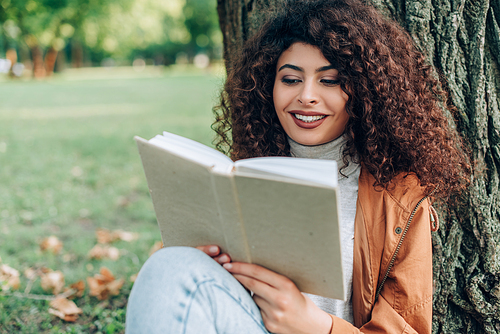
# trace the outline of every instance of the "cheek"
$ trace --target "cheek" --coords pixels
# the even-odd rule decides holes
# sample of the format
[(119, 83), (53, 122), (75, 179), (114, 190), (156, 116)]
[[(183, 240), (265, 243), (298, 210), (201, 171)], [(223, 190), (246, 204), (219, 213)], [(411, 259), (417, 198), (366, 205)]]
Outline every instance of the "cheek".
[(330, 96), (330, 98), (328, 102), (330, 108), (338, 112), (343, 111), (345, 111), (346, 106), (349, 98), (348, 95), (339, 88), (339, 91), (338, 91), (334, 94)]
[(341, 89), (340, 88), (341, 92), (341, 95), (345, 102), (346, 104), (349, 98), (349, 96)]
[(276, 112), (280, 113), (284, 111), (293, 101), (296, 93), (294, 89), (290, 87), (287, 87), (281, 84), (275, 84), (273, 90), (273, 100)]
[(273, 90), (273, 100), (275, 112), (281, 125), (287, 133), (286, 115), (285, 114), (287, 113), (284, 112), (286, 105), (283, 101), (283, 91), (276, 87)]
[(279, 88), (275, 86), (273, 90), (273, 100), (275, 108), (277, 112), (280, 111), (282, 104), (283, 96), (282, 92)]

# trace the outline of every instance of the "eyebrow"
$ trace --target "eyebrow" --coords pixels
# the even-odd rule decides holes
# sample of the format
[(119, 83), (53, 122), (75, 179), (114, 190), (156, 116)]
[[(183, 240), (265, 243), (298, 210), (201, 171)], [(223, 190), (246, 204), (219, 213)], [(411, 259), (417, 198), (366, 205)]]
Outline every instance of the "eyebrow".
[[(302, 72), (304, 72), (304, 69), (300, 67), (290, 64), (285, 64), (278, 69), (278, 72), (286, 68), (290, 68), (290, 69)], [(319, 68), (315, 70), (315, 73), (317, 73), (325, 71), (332, 69), (336, 69), (334, 65), (328, 65)]]

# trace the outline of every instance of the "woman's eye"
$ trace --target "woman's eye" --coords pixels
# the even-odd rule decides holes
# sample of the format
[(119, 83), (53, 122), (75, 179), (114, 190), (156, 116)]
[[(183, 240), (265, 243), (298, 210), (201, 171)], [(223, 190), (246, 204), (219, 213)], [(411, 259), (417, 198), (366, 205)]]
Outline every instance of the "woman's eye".
[(340, 84), (340, 80), (326, 79), (322, 79), (321, 82), (326, 85), (331, 86)]
[(283, 78), (281, 79), (282, 83), (283, 83), (287, 85), (291, 85), (295, 84), (299, 82), (302, 82), (300, 81), (302, 80), (298, 79)]

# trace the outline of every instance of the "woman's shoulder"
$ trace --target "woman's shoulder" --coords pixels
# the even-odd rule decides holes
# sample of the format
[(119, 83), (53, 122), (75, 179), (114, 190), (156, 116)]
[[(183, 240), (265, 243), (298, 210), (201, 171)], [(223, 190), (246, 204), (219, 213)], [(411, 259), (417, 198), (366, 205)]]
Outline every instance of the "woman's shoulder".
[(422, 187), (418, 178), (414, 173), (399, 173), (391, 182), (387, 187), (376, 186), (376, 179), (363, 165), (360, 172), (358, 193), (361, 201), (380, 202), (392, 202), (392, 204), (397, 205), (404, 209), (406, 211), (411, 211), (421, 199), (426, 197), (425, 191), (425, 187)]

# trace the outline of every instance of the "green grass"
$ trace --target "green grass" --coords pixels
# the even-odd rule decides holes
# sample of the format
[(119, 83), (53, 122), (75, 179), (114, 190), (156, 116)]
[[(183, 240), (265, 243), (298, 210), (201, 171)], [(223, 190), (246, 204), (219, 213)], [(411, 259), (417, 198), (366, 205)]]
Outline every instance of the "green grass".
[[(97, 273), (102, 265), (108, 267), (116, 277), (127, 279), (120, 295), (103, 302), (87, 294), (74, 302), (85, 311), (76, 323), (66, 323), (48, 313), (48, 302), (0, 295), (0, 333), (123, 333), (126, 299), (132, 285), (128, 278), (137, 272), (148, 256), (150, 248), (160, 237), (142, 168), (133, 137), (138, 135), (147, 139), (166, 130), (209, 144), (212, 140), (212, 109), (223, 79), (212, 74), (193, 71), (153, 71), (137, 74), (129, 69), (107, 73), (103, 70), (73, 71), (45, 81), (0, 81), (0, 256), (2, 262), (22, 272), (27, 268), (44, 266), (64, 273), (67, 285)], [(96, 243), (95, 231), (98, 227), (138, 232), (140, 239), (129, 243), (120, 240), (112, 245), (122, 250), (119, 261), (89, 259), (87, 253)], [(56, 255), (40, 251), (39, 242), (50, 235), (56, 235), (64, 244), (62, 252)], [(38, 279), (31, 290), (32, 294), (48, 294), (41, 289)], [(21, 274), (21, 293), (25, 289), (28, 279)]]

